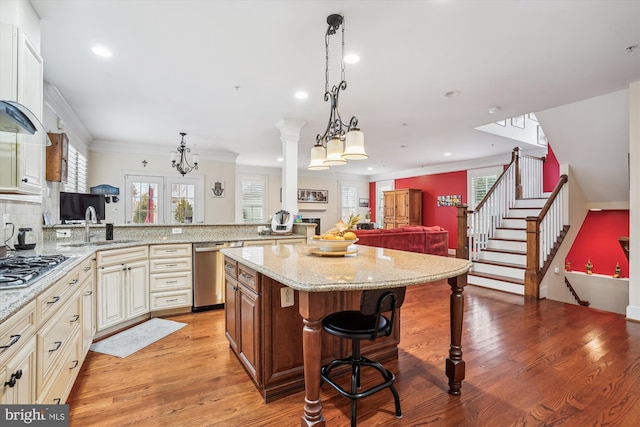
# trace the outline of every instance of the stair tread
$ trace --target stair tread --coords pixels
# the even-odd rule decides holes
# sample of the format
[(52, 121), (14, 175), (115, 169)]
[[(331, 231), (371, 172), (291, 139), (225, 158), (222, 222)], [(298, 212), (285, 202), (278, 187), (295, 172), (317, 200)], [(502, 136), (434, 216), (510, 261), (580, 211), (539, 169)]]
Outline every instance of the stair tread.
[(514, 227), (496, 227), (496, 230), (517, 230), (526, 231), (526, 228)]
[(508, 254), (523, 255), (527, 255), (526, 251), (507, 250), (490, 248), (486, 248), (481, 250), (486, 252), (503, 253)]
[(526, 269), (526, 265), (511, 263), (502, 262), (487, 260), (475, 260), (474, 263), (478, 263), (490, 265), (507, 267), (512, 268), (522, 269)]
[(494, 280), (506, 282), (520, 285), (524, 285), (524, 281), (522, 280), (510, 277), (492, 274), (487, 273), (473, 272), (469, 272), (468, 274), (469, 276), (473, 276), (485, 278)]
[(522, 239), (504, 238), (495, 237), (491, 237), (487, 239), (490, 241), (492, 240), (497, 241), (504, 241), (513, 242), (526, 243), (526, 239)]

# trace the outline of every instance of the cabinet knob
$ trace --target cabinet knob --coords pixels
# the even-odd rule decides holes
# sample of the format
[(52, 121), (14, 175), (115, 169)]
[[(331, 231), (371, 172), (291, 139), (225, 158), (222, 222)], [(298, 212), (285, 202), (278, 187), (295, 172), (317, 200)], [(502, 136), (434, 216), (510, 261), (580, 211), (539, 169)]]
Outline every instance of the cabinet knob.
[(56, 341), (55, 343), (54, 341), (55, 347), (56, 348), (48, 350), (50, 353), (59, 350), (62, 344), (62, 342), (60, 341)]
[(10, 347), (17, 343), (21, 337), (21, 335), (17, 334), (19, 335), (12, 335), (10, 336), (11, 340), (7, 345), (1, 346), (0, 345), (0, 349), (5, 349)]
[(28, 178), (23, 178), (21, 181), (25, 183), (28, 183)]
[(73, 315), (71, 320), (70, 323), (74, 323), (74, 322), (78, 321), (78, 320), (80, 317), (80, 315), (76, 314), (74, 315)]

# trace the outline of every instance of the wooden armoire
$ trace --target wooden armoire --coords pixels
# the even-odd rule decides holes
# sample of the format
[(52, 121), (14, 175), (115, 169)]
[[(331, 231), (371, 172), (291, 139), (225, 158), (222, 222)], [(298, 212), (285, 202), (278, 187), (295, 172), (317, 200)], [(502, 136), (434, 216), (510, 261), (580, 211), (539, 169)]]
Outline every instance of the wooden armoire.
[(388, 229), (411, 225), (422, 225), (422, 191), (419, 189), (398, 189), (400, 190), (384, 191), (384, 228)]

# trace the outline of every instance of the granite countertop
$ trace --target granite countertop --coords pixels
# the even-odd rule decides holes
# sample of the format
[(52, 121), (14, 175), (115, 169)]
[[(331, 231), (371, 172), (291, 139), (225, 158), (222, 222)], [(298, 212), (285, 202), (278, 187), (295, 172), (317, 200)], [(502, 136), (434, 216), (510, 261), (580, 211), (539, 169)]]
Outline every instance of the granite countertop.
[(196, 243), (216, 241), (236, 241), (241, 240), (245, 241), (270, 240), (276, 239), (281, 240), (307, 238), (302, 235), (250, 235), (240, 234), (235, 236), (227, 235), (223, 238), (214, 238), (210, 235), (203, 235), (198, 237), (177, 235), (179, 236), (118, 239), (111, 241), (95, 239), (89, 245), (82, 242), (63, 240), (38, 244), (34, 250), (20, 251), (13, 252), (11, 256), (26, 256), (56, 254), (67, 255), (69, 259), (48, 272), (35, 282), (24, 288), (0, 290), (0, 324), (12, 315), (16, 313), (66, 274), (89, 257), (94, 257), (97, 251), (133, 247), (142, 245)]
[(279, 246), (231, 248), (222, 249), (223, 254), (296, 290), (314, 292), (382, 288), (421, 284), (457, 276), (467, 272), (471, 265), (470, 261), (462, 259), (357, 245), (350, 246), (349, 250), (358, 249), (356, 254), (341, 256), (320, 256), (310, 253), (316, 248), (312, 243), (305, 245), (289, 245), (283, 244)]

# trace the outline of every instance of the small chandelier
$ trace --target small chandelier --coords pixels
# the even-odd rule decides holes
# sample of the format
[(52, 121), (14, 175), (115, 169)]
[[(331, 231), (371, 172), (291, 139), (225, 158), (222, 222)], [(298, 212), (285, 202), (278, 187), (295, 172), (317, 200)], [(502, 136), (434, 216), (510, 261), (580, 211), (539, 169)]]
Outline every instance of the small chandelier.
[[(177, 149), (177, 151), (171, 151), (170, 156), (172, 167), (176, 168), (180, 174), (184, 176), (184, 175), (193, 170), (198, 170), (198, 164), (199, 156), (196, 154), (191, 155), (193, 166), (188, 161), (186, 153), (190, 153), (192, 151), (186, 147), (186, 143), (184, 139), (187, 133), (180, 132), (181, 140), (180, 145)], [(177, 160), (179, 155), (179, 161)]]
[(328, 28), (325, 37), (326, 66), (325, 71), (325, 89), (324, 100), (331, 103), (330, 115), (327, 127), (323, 134), (316, 135), (316, 143), (311, 150), (309, 170), (324, 170), (334, 166), (346, 164), (348, 160), (365, 159), (369, 157), (364, 148), (364, 135), (358, 127), (358, 119), (354, 115), (347, 124), (342, 120), (339, 110), (339, 95), (341, 90), (346, 90), (347, 84), (345, 77), (344, 46), (344, 24), (342, 30), (341, 83), (329, 90), (329, 36), (335, 34), (344, 22), (344, 17), (336, 13), (327, 17)]

